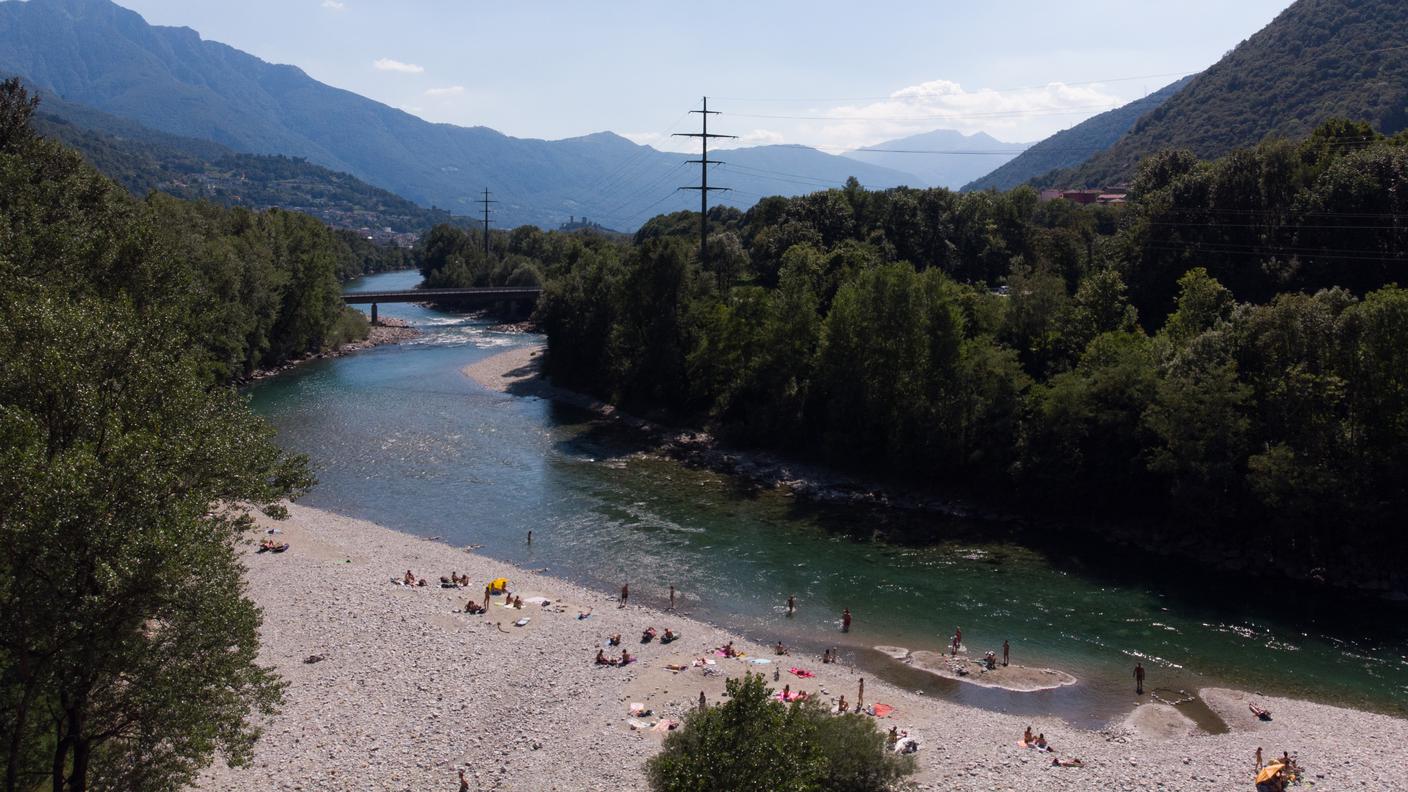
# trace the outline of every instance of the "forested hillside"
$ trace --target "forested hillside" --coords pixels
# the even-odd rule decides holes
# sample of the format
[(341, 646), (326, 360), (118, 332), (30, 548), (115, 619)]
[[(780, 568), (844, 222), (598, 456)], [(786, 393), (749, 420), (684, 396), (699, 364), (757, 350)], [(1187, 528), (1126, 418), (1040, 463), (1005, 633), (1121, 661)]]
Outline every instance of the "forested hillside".
[(1077, 166), (1113, 145), (1134, 126), (1140, 118), (1156, 109), (1185, 86), (1192, 78), (1188, 77), (1171, 84), (1148, 96), (1116, 109), (1102, 113), (1033, 145), (1014, 159), (964, 186), (965, 191), (990, 189), (1005, 190), (1033, 182), (1043, 186), (1064, 186), (1057, 171)]
[(1062, 200), (1041, 204), (1029, 187), (1006, 193), (843, 189), (763, 201), (747, 213), (718, 209), (707, 268), (694, 253), (697, 214), (681, 213), (648, 222), (631, 246), (563, 245), (543, 261), (547, 287), (538, 315), (549, 337), (549, 369), (559, 381), (634, 408), (662, 409), (712, 427), (732, 442), (781, 449), (863, 471), (887, 470), (920, 486), (973, 490), (1115, 536), (1129, 536), (1212, 564), (1273, 554), (1287, 562), (1271, 573), (1372, 588), (1402, 585), (1408, 540), (1398, 527), (1408, 502), (1408, 295), (1395, 284), (1408, 281), (1408, 205), (1399, 186), (1408, 178), (1408, 137), (1381, 139), (1363, 125), (1337, 121), (1301, 143), (1275, 141), (1210, 162), (1172, 151), (1142, 164), (1128, 207), (1082, 207)]
[(277, 207), (309, 214), (334, 227), (357, 230), (388, 244), (408, 235), (418, 235), (437, 223), (452, 222), (449, 213), (419, 206), (395, 194), (371, 186), (347, 174), (335, 172), (294, 157), (241, 154), (219, 144), (167, 134), (107, 114), (46, 96), (34, 121), (35, 130), (81, 152), (90, 163), (140, 197), (155, 189), (188, 200), (208, 200), (227, 206), (241, 206), (258, 210)]
[[(308, 215), (275, 209), (262, 212), (180, 200), (158, 192), (140, 200), (93, 169), (79, 154), (51, 139), (40, 137), (28, 123), (23, 124), (25, 145), (8, 155), (12, 167), (3, 172), (5, 213), (10, 229), (3, 259), (23, 277), (71, 278), (76, 290), (105, 288), (104, 269), (87, 246), (97, 244), (102, 255), (166, 257), (181, 265), (164, 276), (181, 280), (179, 313), (193, 343), (201, 349), (204, 368), (211, 381), (224, 382), (367, 334), (362, 314), (342, 306), (340, 280), (370, 271), (408, 264), (409, 254), (374, 246), (350, 232), (335, 231)], [(6, 103), (17, 106), (24, 91), (15, 80), (3, 84)], [(100, 244), (89, 239), (99, 231), (125, 241)]]
[(1326, 119), (1340, 117), (1366, 121), (1379, 132), (1391, 134), (1408, 127), (1408, 5), (1398, 0), (1299, 0), (1267, 26), (1200, 75), (1162, 106), (1142, 119), (1125, 138), (1071, 172), (1054, 177), (1055, 183), (1100, 186), (1129, 179), (1141, 159), (1167, 149), (1186, 149), (1201, 157), (1219, 157), (1238, 147), (1252, 146), (1268, 137), (1304, 138)]

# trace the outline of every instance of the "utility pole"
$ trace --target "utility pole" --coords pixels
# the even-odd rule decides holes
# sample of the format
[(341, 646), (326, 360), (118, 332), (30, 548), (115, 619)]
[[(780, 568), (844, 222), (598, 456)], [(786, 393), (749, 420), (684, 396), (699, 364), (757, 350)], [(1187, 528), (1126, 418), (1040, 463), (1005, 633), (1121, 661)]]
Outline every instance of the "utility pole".
[(701, 115), (702, 129), (700, 133), (675, 133), (675, 136), (696, 137), (701, 140), (701, 160), (687, 160), (689, 164), (697, 163), (701, 165), (701, 182), (699, 186), (688, 186), (680, 188), (687, 190), (699, 190), (701, 197), (700, 259), (701, 267), (707, 268), (708, 212), (708, 194), (712, 191), (726, 191), (730, 188), (709, 187), (707, 176), (709, 165), (723, 163), (708, 159), (708, 141), (714, 138), (736, 138), (736, 136), (709, 133), (707, 121), (709, 115), (719, 114), (719, 111), (709, 111), (707, 103), (707, 95), (702, 100), (702, 109), (689, 111)]
[(490, 253), (489, 223), (490, 225), (490, 205), (498, 203), (498, 201), (490, 200), (490, 192), (486, 187), (481, 200), (477, 201), (483, 205), (483, 230), (484, 252), (487, 261), (489, 257)]

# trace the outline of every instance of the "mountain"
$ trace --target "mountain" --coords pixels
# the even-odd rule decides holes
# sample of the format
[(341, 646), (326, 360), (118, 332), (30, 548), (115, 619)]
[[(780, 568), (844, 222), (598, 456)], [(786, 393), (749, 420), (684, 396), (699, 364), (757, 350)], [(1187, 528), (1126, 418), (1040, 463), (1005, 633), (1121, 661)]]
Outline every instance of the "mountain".
[(32, 121), (37, 132), (78, 150), (92, 165), (139, 197), (156, 189), (186, 200), (208, 200), (227, 206), (242, 206), (256, 210), (279, 207), (312, 215), (335, 227), (357, 231), (378, 241), (406, 244), (435, 224), (453, 220), (447, 212), (421, 207), (391, 192), (370, 186), (350, 175), (285, 156), (240, 154), (220, 144), (167, 134), (92, 109), (48, 97)]
[(1004, 143), (982, 132), (967, 135), (953, 130), (937, 130), (876, 144), (848, 153), (847, 158), (915, 174), (923, 180), (923, 185), (956, 189), (1006, 163), (1027, 149), (1030, 144)]
[(1119, 142), (1061, 178), (1064, 183), (1096, 186), (1129, 179), (1141, 158), (1165, 149), (1186, 148), (1202, 158), (1215, 158), (1270, 137), (1304, 138), (1326, 119), (1340, 117), (1369, 122), (1379, 131), (1391, 134), (1408, 127), (1408, 3), (1403, 0), (1298, 0), (1261, 31), (1249, 38), (1141, 121)]
[(1192, 80), (1190, 75), (1148, 96), (1116, 109), (1095, 116), (1071, 128), (1060, 132), (1032, 146), (1015, 158), (963, 187), (964, 191), (993, 189), (1007, 190), (1040, 178), (1054, 171), (1078, 166), (1094, 155), (1111, 147), (1145, 115), (1161, 106)]
[[(355, 94), (319, 83), (294, 66), (273, 65), (224, 44), (204, 40), (192, 29), (149, 26), (141, 16), (105, 0), (8, 0), (0, 3), (0, 74), (20, 75), (46, 94), (134, 121), (169, 134), (216, 142), (243, 154), (283, 154), (347, 173), (419, 204), (438, 206), (459, 214), (473, 213), (482, 188), (493, 190), (499, 224), (535, 223), (549, 228), (583, 214), (610, 227), (630, 229), (648, 217), (652, 207), (672, 200), (675, 186), (694, 182), (689, 173), (671, 174), (687, 157), (660, 152), (606, 132), (558, 141), (514, 138), (488, 128), (435, 124)], [(818, 152), (775, 158), (777, 147), (765, 147), (740, 156), (765, 175), (742, 170), (730, 176), (736, 202), (753, 193), (795, 194), (816, 189), (808, 180), (830, 181), (841, 170), (873, 188), (915, 181), (910, 175)], [(784, 171), (804, 184), (780, 182)]]

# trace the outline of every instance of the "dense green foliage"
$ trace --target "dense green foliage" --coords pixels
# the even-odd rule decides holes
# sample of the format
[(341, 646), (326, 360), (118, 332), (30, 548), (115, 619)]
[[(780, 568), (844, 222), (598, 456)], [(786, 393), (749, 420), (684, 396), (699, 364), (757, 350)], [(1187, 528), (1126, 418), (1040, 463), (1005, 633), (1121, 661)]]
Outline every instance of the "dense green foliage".
[(1175, 151), (1145, 162), (1128, 207), (1082, 207), (1066, 201), (1038, 203), (1032, 190), (956, 194), (944, 190), (867, 192), (855, 186), (792, 199), (767, 198), (745, 214), (719, 209), (707, 268), (694, 252), (697, 215), (667, 215), (645, 224), (633, 245), (549, 261), (539, 317), (550, 339), (549, 370), (562, 381), (637, 409), (667, 408), (678, 418), (706, 423), (734, 442), (780, 448), (868, 471), (887, 469), (920, 485), (983, 491), (1111, 533), (1136, 524), (1146, 543), (1221, 560), (1254, 557), (1274, 546), (1296, 560), (1283, 571), (1378, 587), (1401, 578), (1408, 540), (1396, 527), (1408, 504), (1408, 378), (1408, 294), (1394, 285), (1408, 277), (1402, 185), (1408, 181), (1407, 141), (1376, 138), (1364, 126), (1334, 121), (1300, 144), (1274, 142), (1209, 163)]
[(348, 174), (336, 172), (293, 157), (242, 154), (215, 143), (165, 134), (88, 108), (46, 99), (34, 126), (41, 133), (79, 151), (93, 166), (140, 197), (156, 189), (186, 200), (207, 200), (226, 206), (259, 210), (276, 207), (309, 214), (335, 227), (376, 232), (420, 233), (438, 223), (451, 222), (449, 212), (424, 208), (387, 191), (375, 188)]
[(962, 187), (965, 191), (990, 189), (1007, 190), (1025, 184), (1038, 184), (1042, 186), (1065, 186), (1056, 173), (1077, 166), (1115, 144), (1144, 116), (1159, 107), (1188, 83), (1193, 77), (1186, 77), (1142, 98), (1121, 107), (1094, 116), (1070, 128), (1057, 133), (1033, 145), (1011, 161)]
[(761, 675), (748, 674), (743, 678), (726, 680), (727, 701), (717, 706), (688, 713), (682, 727), (667, 737), (662, 751), (647, 764), (651, 788), (657, 792), (713, 792), (720, 790), (783, 792), (879, 792), (892, 789), (914, 769), (912, 757), (899, 756), (887, 749), (886, 737), (868, 716), (853, 713), (833, 716), (816, 702), (786, 704), (776, 699)]
[[(311, 483), (303, 459), (285, 457), (273, 442), (273, 429), (252, 415), (242, 397), (211, 380), (211, 373), (246, 351), (223, 350), (217, 325), (241, 317), (225, 303), (245, 289), (273, 302), (266, 343), (302, 343), (322, 331), (309, 327), (301, 312), (314, 298), (303, 282), (319, 255), (308, 249), (313, 221), (283, 214), (261, 216), (179, 204), (166, 197), (140, 203), (59, 145), (34, 136), (24, 122), (33, 106), (15, 81), (0, 87), (0, 311), (0, 548), (0, 721), (6, 790), (180, 790), (217, 756), (245, 762), (257, 733), (251, 717), (269, 713), (281, 694), (277, 677), (257, 663), (259, 612), (246, 597), (235, 547), (250, 526), (249, 507), (278, 514), (280, 500), (302, 493)], [(291, 270), (252, 258), (249, 265), (233, 260), (236, 248), (253, 246), (254, 229), (296, 266)], [(217, 304), (231, 313), (211, 315)]]
[(1077, 168), (1046, 178), (1056, 184), (1102, 186), (1129, 180), (1141, 160), (1165, 149), (1188, 149), (1201, 158), (1220, 157), (1239, 147), (1253, 146), (1270, 137), (1302, 138), (1331, 117), (1362, 119), (1378, 131), (1390, 134), (1408, 128), (1408, 5), (1398, 0), (1298, 0), (1265, 28), (1248, 39), (1137, 124), (1122, 140)]
[[(409, 251), (375, 244), (352, 230), (334, 230), (306, 214), (275, 209), (259, 212), (204, 201), (190, 202), (152, 191), (142, 202), (126, 198), (71, 151), (45, 139), (47, 161), (30, 164), (35, 174), (23, 178), (58, 180), (42, 188), (45, 199), (59, 206), (75, 199), (60, 189), (72, 182), (141, 218), (146, 233), (158, 238), (166, 253), (177, 256), (194, 273), (189, 287), (186, 323), (206, 352), (202, 366), (210, 379), (223, 382), (246, 377), (256, 371), (367, 336), (368, 326), (362, 314), (341, 304), (341, 281), (368, 273), (408, 267), (413, 259)], [(44, 223), (38, 202), (26, 208), (31, 222)]]

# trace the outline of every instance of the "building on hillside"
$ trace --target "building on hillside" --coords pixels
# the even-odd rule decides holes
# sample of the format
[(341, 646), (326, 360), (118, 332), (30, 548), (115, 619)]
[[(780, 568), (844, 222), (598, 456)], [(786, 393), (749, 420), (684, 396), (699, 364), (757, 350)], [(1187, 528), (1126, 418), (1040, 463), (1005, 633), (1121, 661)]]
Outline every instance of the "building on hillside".
[(1062, 193), (1062, 198), (1083, 205), (1088, 205), (1096, 203), (1103, 191), (1086, 189), (1087, 190), (1069, 190)]

